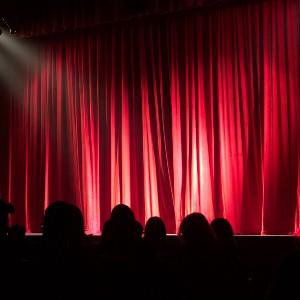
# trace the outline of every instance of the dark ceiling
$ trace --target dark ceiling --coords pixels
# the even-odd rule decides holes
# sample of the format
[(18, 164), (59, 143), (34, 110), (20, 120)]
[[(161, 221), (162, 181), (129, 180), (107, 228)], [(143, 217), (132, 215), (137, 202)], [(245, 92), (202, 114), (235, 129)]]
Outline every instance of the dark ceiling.
[[(257, 0), (50, 0), (28, 0), (24, 1), (18, 0), (9, 0), (1, 3), (0, 10), (0, 16), (5, 18), (10, 26), (18, 31), (22, 31), (22, 29), (26, 32), (30, 26), (38, 26), (54, 20), (63, 24), (66, 19), (68, 24), (70, 19), (75, 24), (80, 24), (77, 19), (84, 19), (91, 18), (90, 25), (127, 19), (132, 18), (136, 16), (161, 14), (189, 10), (213, 8), (226, 5), (241, 4), (252, 2), (257, 2)], [(3, 26), (3, 22), (0, 20), (0, 26)], [(264, 2), (269, 0), (260, 0)]]
[(18, 0), (2, 1), (0, 8), (0, 15), (15, 19), (18, 18), (32, 17), (41, 14), (58, 12), (63, 12), (67, 13), (75, 9), (80, 8), (87, 9), (97, 7), (102, 8), (104, 13), (107, 10), (119, 10), (119, 13), (130, 13), (134, 14), (139, 13), (144, 13), (156, 9), (161, 9), (163, 10), (172, 6), (175, 8), (182, 8), (203, 7), (220, 5), (224, 5), (237, 2), (242, 3), (250, 1), (245, 0), (28, 0), (24, 1)]

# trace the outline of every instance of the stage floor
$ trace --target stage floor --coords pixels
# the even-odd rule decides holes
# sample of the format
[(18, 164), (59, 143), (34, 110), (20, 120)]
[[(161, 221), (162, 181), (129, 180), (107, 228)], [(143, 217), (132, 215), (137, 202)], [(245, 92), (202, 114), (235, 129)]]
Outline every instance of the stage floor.
[[(253, 237), (268, 238), (272, 237), (272, 238), (276, 237), (281, 238), (285, 237), (288, 238), (300, 238), (300, 236), (296, 235), (281, 235), (283, 234), (275, 235), (268, 235), (250, 234), (239, 234), (234, 236), (237, 238), (242, 237)], [(42, 233), (26, 233), (26, 236), (42, 236)], [(100, 237), (102, 235), (98, 234), (89, 234), (88, 236)], [(175, 237), (179, 235), (175, 234), (167, 234), (167, 236), (171, 237)]]

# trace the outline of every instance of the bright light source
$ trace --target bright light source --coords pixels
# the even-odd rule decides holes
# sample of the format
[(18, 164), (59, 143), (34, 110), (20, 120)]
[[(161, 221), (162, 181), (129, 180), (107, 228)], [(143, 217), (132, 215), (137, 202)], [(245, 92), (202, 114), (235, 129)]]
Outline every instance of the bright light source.
[[(8, 23), (6, 19), (5, 17), (4, 19), (3, 15), (0, 19), (1, 25), (5, 30), (9, 32), (9, 34), (15, 34), (16, 32), (17, 31), (13, 29)], [(0, 31), (0, 35), (1, 35), (3, 31), (1, 28)]]

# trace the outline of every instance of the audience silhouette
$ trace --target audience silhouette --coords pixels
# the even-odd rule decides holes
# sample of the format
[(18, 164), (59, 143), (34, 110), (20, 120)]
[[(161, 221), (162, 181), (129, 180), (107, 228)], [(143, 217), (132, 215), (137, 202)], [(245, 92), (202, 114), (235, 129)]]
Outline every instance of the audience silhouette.
[[(141, 297), (141, 290), (138, 294), (138, 287), (143, 286), (145, 278), (145, 269), (149, 271), (151, 267), (151, 255), (142, 239), (143, 227), (135, 218), (133, 211), (127, 206), (123, 204), (119, 204), (113, 208), (109, 220), (105, 222), (102, 232), (102, 236), (100, 248), (100, 255), (102, 262), (99, 267), (102, 271), (101, 277), (105, 287), (110, 290), (110, 294), (114, 298), (124, 297), (137, 298)], [(119, 285), (119, 289), (115, 289), (111, 284), (114, 283), (113, 277), (123, 278)], [(148, 294), (151, 292), (149, 287)], [(134, 281), (135, 285), (131, 285)], [(108, 292), (106, 289), (106, 295)]]
[[(219, 268), (218, 272), (219, 272), (221, 278), (220, 287), (224, 295), (231, 299), (239, 299), (243, 296), (247, 300), (247, 295), (246, 291), (247, 285), (247, 276), (246, 272), (242, 266), (239, 257), (238, 249), (234, 238), (234, 234), (233, 229), (229, 221), (223, 218), (216, 218), (211, 222), (211, 226), (215, 233), (217, 240), (217, 245)], [(234, 289), (231, 287), (235, 286)]]
[(122, 256), (126, 253), (126, 255), (130, 255), (134, 253), (136, 249), (140, 244), (142, 240), (142, 236), (143, 228), (141, 224), (136, 220), (133, 211), (129, 207), (123, 204), (119, 204), (112, 209), (111, 215), (109, 220), (104, 223), (102, 234), (102, 247), (111, 254), (115, 253)]
[(209, 223), (203, 214), (199, 213), (192, 213), (184, 218), (179, 229), (179, 235), (182, 241), (182, 247), (180, 257), (180, 272), (182, 275), (182, 283), (181, 281), (183, 296), (188, 295), (189, 300), (199, 297), (206, 299), (214, 299), (218, 297), (218, 289), (214, 288), (219, 284), (218, 271), (218, 266), (216, 248), (216, 237)]
[(151, 242), (156, 242), (165, 241), (166, 239), (166, 228), (164, 223), (162, 219), (158, 217), (152, 217), (150, 218), (149, 218), (145, 226), (145, 228), (144, 239)]
[(231, 225), (228, 220), (227, 220), (223, 218), (216, 218), (211, 222), (211, 226), (215, 233), (217, 240), (219, 250), (223, 253), (225, 253), (229, 255), (234, 255), (234, 257), (237, 253), (237, 248), (234, 237), (234, 233)]
[(203, 214), (199, 213), (192, 213), (184, 218), (181, 224), (179, 229), (179, 233), (182, 238), (185, 247), (189, 248), (193, 250), (199, 250), (202, 252), (211, 253), (210, 251), (214, 249), (216, 241), (215, 235), (209, 223)]
[(150, 218), (149, 218), (145, 225), (144, 240), (149, 248), (156, 257), (156, 259), (163, 260), (165, 261), (168, 250), (169, 250), (167, 246), (167, 239), (166, 228), (164, 223), (162, 219), (158, 217), (152, 217)]
[[(112, 209), (110, 217), (103, 225), (100, 243), (91, 243), (92, 237), (85, 236), (84, 219), (81, 211), (77, 206), (61, 201), (51, 203), (45, 211), (42, 229), (42, 241), (33, 247), (25, 235), (25, 227), (18, 225), (9, 226), (9, 214), (14, 212), (13, 206), (0, 199), (0, 258), (2, 274), (6, 273), (6, 278), (15, 277), (14, 281), (2, 281), (2, 285), (11, 291), (11, 299), (18, 291), (13, 289), (17, 282), (24, 296), (40, 300), (40, 294), (33, 288), (28, 288), (31, 282), (48, 293), (42, 298), (52, 298), (67, 299), (79, 297), (92, 298), (96, 292), (103, 299), (170, 299), (247, 299), (249, 294), (248, 273), (242, 264), (231, 224), (225, 218), (217, 218), (210, 223), (202, 213), (192, 213), (184, 218), (179, 227), (178, 237), (167, 236), (166, 226), (160, 217), (152, 217), (146, 222), (145, 229), (128, 206), (121, 203)], [(299, 278), (293, 275), (299, 265), (299, 253), (295, 253), (283, 262), (270, 286), (267, 299), (284, 299), (286, 295), (293, 296)], [(31, 275), (27, 276), (30, 270)]]
[(82, 214), (79, 208), (74, 205), (66, 203), (61, 201), (57, 201), (49, 205), (45, 212), (43, 227), (43, 236), (46, 248), (46, 249), (51, 256), (57, 255), (56, 256), (57, 259), (60, 254), (65, 260), (65, 256), (75, 254), (79, 250), (82, 245), (85, 234), (84, 233), (84, 223)]

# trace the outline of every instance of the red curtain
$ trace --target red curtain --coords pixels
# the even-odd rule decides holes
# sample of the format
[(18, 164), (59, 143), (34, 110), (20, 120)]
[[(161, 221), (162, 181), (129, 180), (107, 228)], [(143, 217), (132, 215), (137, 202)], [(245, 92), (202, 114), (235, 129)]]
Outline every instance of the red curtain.
[[(288, 234), (299, 228), (299, 124), (300, 108), (299, 75), (300, 37), (299, 32), (300, 0), (277, 0), (212, 10), (204, 14), (169, 15), (104, 25), (96, 29), (50, 36), (32, 40), (35, 45), (34, 59), (38, 62), (31, 65), (13, 81), (2, 78), (2, 97), (0, 107), (0, 132), (1, 136), (0, 155), (0, 192), (3, 197), (13, 202), (16, 207), (15, 222), (26, 224), (27, 231), (39, 232), (44, 208), (54, 200), (65, 200), (77, 205), (83, 210), (87, 232), (98, 233), (114, 205), (121, 202), (131, 206), (139, 220), (143, 223), (151, 216), (160, 215), (165, 221), (170, 233), (174, 232), (185, 215), (198, 210), (210, 219), (222, 216), (229, 219), (238, 233)], [(13, 71), (14, 64), (6, 60), (6, 70)], [(16, 85), (17, 79), (23, 82), (21, 86)], [(0, 60), (5, 54), (0, 51)]]

